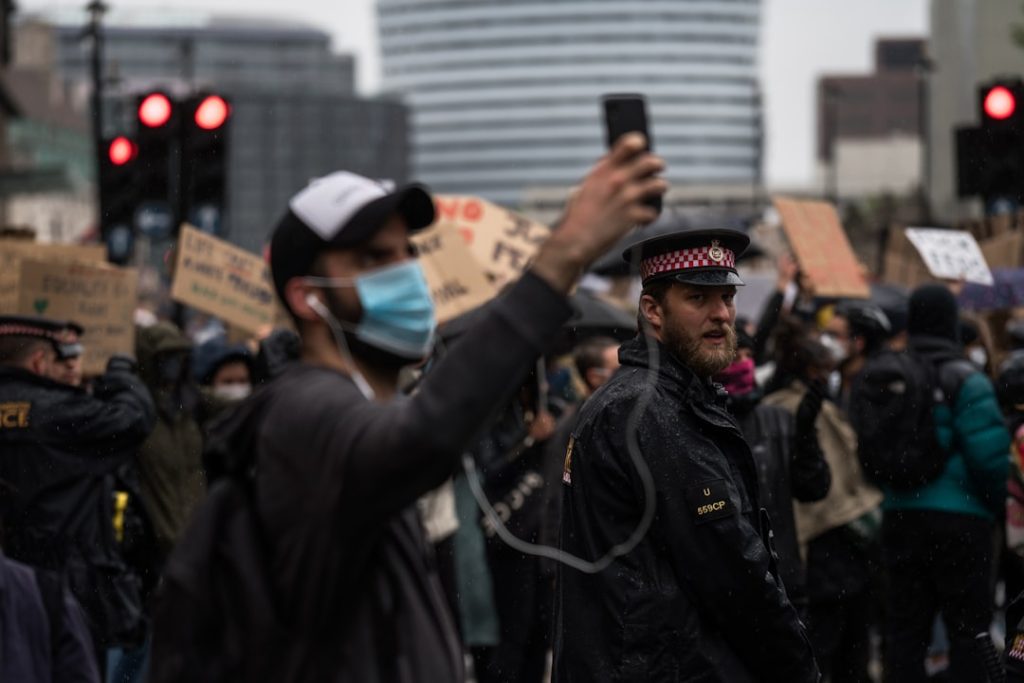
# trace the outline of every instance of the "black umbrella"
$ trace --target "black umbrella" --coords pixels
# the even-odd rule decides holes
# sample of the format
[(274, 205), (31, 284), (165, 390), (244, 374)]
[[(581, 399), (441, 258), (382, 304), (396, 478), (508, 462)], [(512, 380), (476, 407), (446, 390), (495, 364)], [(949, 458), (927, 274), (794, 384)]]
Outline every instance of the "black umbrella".
[(625, 311), (605, 301), (592, 292), (580, 289), (569, 298), (574, 311), (573, 317), (565, 324), (576, 341), (589, 336), (608, 335), (621, 340), (632, 338), (636, 332), (636, 317)]

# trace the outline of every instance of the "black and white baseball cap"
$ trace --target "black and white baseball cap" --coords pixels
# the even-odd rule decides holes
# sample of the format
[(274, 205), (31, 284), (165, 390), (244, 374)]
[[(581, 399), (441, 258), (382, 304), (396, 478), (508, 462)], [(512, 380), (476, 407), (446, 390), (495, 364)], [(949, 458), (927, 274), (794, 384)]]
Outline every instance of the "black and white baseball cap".
[(291, 198), (286, 214), (278, 223), (272, 236), (270, 248), (270, 266), (276, 291), (283, 302), (285, 285), (291, 278), (307, 275), (317, 255), (325, 250), (349, 248), (367, 241), (381, 228), (390, 216), (397, 214), (403, 217), (410, 231), (418, 231), (434, 223), (435, 211), (432, 198), (424, 185), (412, 184), (391, 192), (385, 184), (345, 171), (339, 171), (312, 181), (308, 186)]

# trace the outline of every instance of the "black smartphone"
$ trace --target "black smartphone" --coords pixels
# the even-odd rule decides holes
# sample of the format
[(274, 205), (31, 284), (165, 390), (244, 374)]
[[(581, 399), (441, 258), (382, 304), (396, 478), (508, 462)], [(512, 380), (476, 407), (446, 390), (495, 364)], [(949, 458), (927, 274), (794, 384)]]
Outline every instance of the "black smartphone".
[[(639, 94), (610, 94), (602, 97), (604, 112), (607, 145), (609, 150), (622, 135), (631, 132), (641, 132), (647, 140), (647, 151), (653, 150), (653, 142), (648, 123), (645, 98)], [(662, 199), (661, 194), (647, 198), (646, 202), (660, 214), (662, 207)]]

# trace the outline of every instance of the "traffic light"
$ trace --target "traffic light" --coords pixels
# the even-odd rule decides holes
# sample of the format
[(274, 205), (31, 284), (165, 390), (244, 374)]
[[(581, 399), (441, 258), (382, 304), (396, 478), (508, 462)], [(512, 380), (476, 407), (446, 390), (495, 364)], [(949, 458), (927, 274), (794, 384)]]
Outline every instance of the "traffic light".
[(190, 97), (184, 101), (182, 117), (181, 211), (184, 218), (204, 231), (215, 233), (220, 232), (226, 197), (227, 177), (227, 140), (231, 118), (231, 104), (224, 96), (214, 93), (201, 93)]
[(991, 83), (979, 89), (979, 99), (981, 114), (981, 126), (986, 138), (985, 145), (988, 151), (985, 177), (986, 197), (1008, 199), (1019, 204), (1024, 196), (1024, 110), (1021, 106), (1024, 102), (1024, 82), (1017, 79)]
[(99, 173), (100, 231), (107, 248), (109, 262), (123, 265), (131, 259), (134, 243), (134, 215), (138, 199), (137, 173), (138, 169), (138, 147), (135, 141), (122, 135), (111, 139), (101, 141), (105, 154), (101, 155)]
[(166, 93), (158, 90), (139, 95), (136, 99), (136, 115), (138, 146), (138, 208), (143, 215), (145, 226), (160, 226), (153, 236), (160, 236), (171, 225), (172, 201), (177, 189), (176, 185), (177, 175), (176, 171), (178, 127), (176, 102)]
[(958, 189), (959, 196), (980, 195), (987, 203), (1002, 200), (1020, 205), (1024, 199), (1024, 83), (1019, 79), (1001, 79), (979, 86), (977, 94), (980, 126), (959, 128), (956, 132)]

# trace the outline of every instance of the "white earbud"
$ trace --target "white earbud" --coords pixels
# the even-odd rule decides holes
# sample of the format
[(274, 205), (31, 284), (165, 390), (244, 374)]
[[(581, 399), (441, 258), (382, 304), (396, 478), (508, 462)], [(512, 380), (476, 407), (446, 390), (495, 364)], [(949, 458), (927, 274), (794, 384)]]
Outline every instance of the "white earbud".
[(325, 315), (323, 304), (315, 294), (310, 293), (306, 295), (305, 301), (309, 307), (313, 309), (320, 317), (324, 317)]

